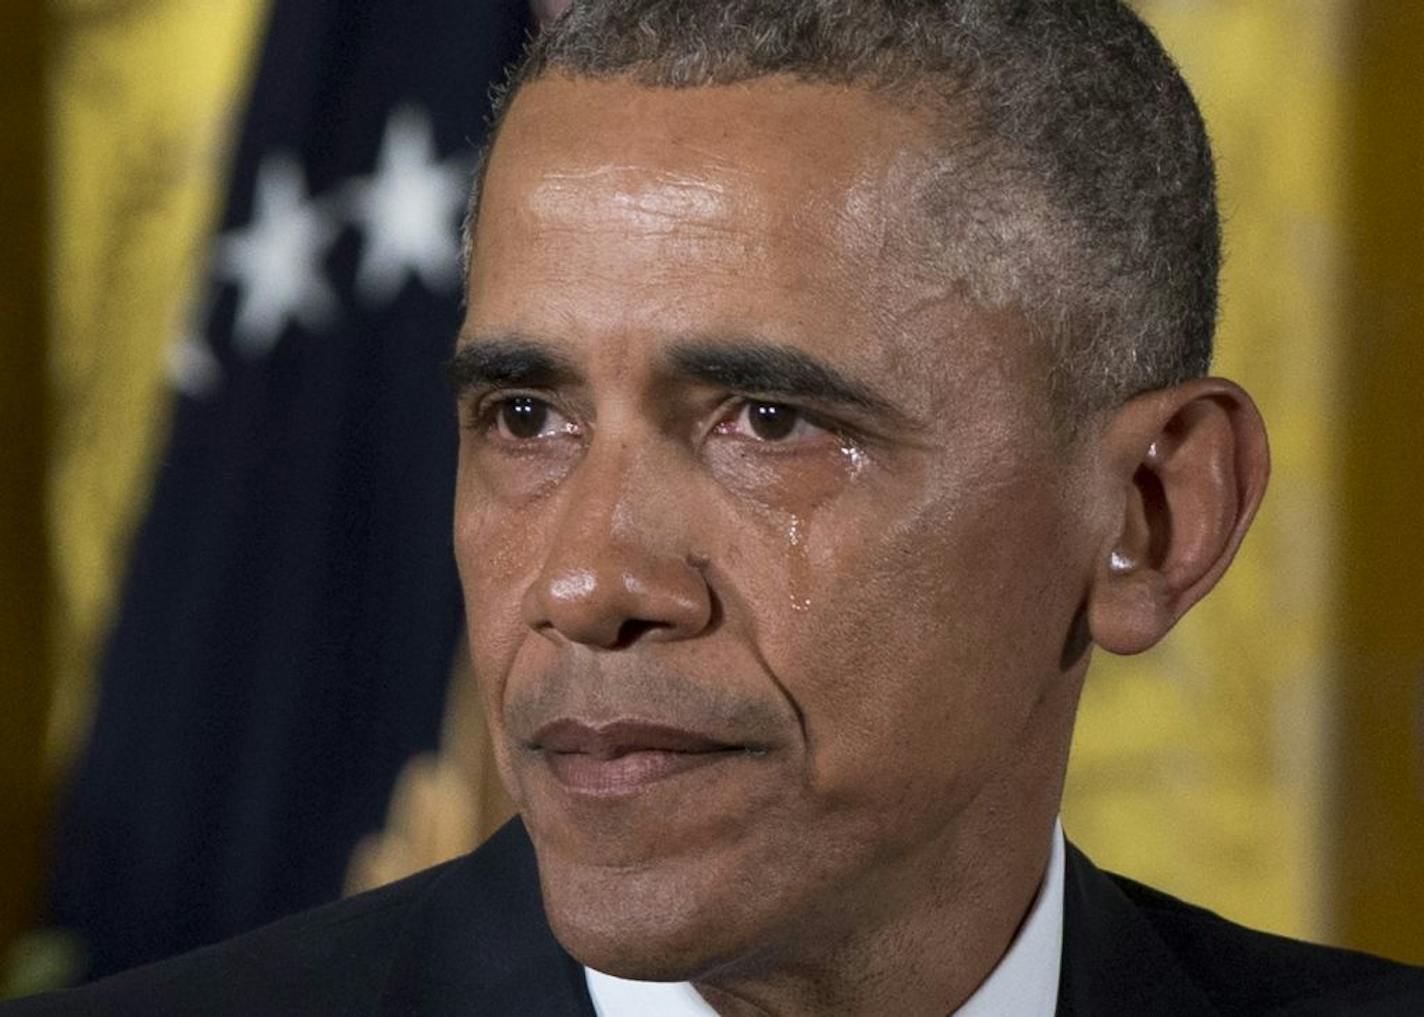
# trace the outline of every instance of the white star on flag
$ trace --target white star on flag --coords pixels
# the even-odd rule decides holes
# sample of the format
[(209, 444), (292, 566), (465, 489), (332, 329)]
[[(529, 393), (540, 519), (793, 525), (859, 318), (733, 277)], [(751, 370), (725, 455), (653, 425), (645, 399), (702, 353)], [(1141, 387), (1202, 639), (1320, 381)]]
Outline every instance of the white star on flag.
[(312, 331), (328, 321), (336, 306), (336, 300), (324, 277), (321, 258), (340, 230), (307, 195), (301, 166), (288, 155), (272, 155), (265, 158), (257, 172), (254, 215), (246, 226), (221, 239), (219, 265), (239, 286), (239, 307), (234, 329), (235, 346), (254, 356), (269, 352), (289, 322), (295, 322)]
[(350, 215), (364, 227), (366, 242), (355, 282), (359, 293), (371, 303), (384, 303), (394, 298), (408, 278), (418, 277), (432, 293), (449, 289), (458, 283), (459, 255), (456, 226), (468, 190), (468, 165), (462, 160), (436, 161), (433, 131), (427, 114), (409, 106), (393, 112), (387, 124), (374, 177), (354, 185)]

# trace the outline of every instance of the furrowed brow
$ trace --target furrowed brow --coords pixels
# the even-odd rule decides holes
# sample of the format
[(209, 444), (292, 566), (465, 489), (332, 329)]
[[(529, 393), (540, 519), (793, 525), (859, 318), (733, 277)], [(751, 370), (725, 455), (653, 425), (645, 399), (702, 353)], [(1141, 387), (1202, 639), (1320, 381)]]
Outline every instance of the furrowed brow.
[(538, 342), (516, 337), (473, 337), (461, 340), (455, 353), (445, 367), (447, 382), (452, 392), (457, 398), (472, 389), (486, 387), (523, 386), (546, 388), (569, 382), (576, 374), (568, 362)]
[(675, 372), (703, 383), (750, 394), (847, 406), (881, 416), (903, 419), (905, 415), (888, 400), (863, 383), (849, 377), (802, 350), (755, 339), (697, 340), (676, 345), (669, 351), (668, 358)]

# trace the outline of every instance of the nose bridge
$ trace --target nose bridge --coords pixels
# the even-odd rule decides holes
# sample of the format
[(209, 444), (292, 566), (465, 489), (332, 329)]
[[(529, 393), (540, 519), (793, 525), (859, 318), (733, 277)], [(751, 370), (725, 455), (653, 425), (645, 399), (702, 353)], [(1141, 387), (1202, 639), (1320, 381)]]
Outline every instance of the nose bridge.
[(533, 625), (575, 642), (611, 648), (638, 639), (684, 638), (699, 633), (711, 620), (711, 594), (689, 548), (688, 515), (678, 507), (676, 470), (650, 446), (608, 436), (602, 444), (596, 439), (574, 475), (569, 478), (560, 514), (547, 539), (542, 567), (525, 598), (526, 620)]
[(559, 551), (577, 558), (599, 559), (614, 563), (624, 558), (651, 552), (657, 546), (670, 544), (666, 515), (656, 509), (666, 505), (660, 485), (670, 479), (666, 471), (653, 470), (649, 450), (628, 439), (610, 438), (605, 442), (595, 442), (573, 480), (551, 551)]

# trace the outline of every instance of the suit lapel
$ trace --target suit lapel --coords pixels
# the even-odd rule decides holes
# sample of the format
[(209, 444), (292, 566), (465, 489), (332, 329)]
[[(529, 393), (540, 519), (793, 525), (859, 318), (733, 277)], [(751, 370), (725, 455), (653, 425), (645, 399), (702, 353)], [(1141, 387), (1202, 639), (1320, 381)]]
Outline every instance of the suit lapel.
[(379, 1013), (384, 1017), (470, 1017), (481, 1014), (537, 1014), (552, 1017), (595, 1017), (581, 967), (563, 951), (549, 928), (542, 904), (533, 849), (521, 822), (515, 818), (475, 853), (455, 862), (431, 884), (410, 914), (401, 945), (387, 979)]
[(1112, 880), (1069, 843), (1066, 874), (1063, 949), (1057, 1017), (1096, 1017), (1101, 1014), (1130, 1014), (1141, 1017), (1209, 1017), (1219, 1012), (1185, 971), (1145, 917)]

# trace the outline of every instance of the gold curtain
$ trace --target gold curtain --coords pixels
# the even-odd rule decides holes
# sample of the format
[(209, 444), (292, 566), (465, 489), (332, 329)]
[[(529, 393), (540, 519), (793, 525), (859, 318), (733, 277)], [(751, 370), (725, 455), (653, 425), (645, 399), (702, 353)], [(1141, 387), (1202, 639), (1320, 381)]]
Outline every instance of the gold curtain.
[(1098, 661), (1090, 676), (1071, 766), (1065, 813), (1066, 828), (1099, 861), (1256, 926), (1424, 962), (1424, 767), (1419, 748), (1424, 655), (1424, 533), (1416, 519), (1424, 494), (1420, 452), (1424, 310), (1416, 278), (1424, 259), (1424, 206), (1418, 196), (1424, 90), (1424, 9), (1415, 4), (1329, 0), (1144, 0), (1139, 6), (1178, 60), (1201, 101), (1219, 158), (1227, 251), (1218, 371), (1244, 383), (1260, 402), (1272, 435), (1274, 475), (1264, 510), (1226, 581), (1156, 651), (1136, 659)]
[(49, 704), (53, 671), (50, 623), (53, 603), (44, 490), (52, 408), (45, 361), (48, 308), (44, 302), (46, 250), (44, 167), (44, 63), (47, 39), (41, 0), (11, 0), (0, 7), (0, 218), (5, 230), (0, 249), (0, 691), (0, 889), (0, 954), (33, 917), (38, 904), (48, 789), (41, 755), (44, 720)]
[(1250, 536), (1224, 582), (1155, 651), (1123, 661), (1099, 655), (1090, 672), (1070, 769), (1065, 827), (1098, 862), (1211, 907), (1248, 924), (1297, 935), (1318, 936), (1327, 932), (1318, 876), (1323, 869), (1325, 701), (1332, 668), (1334, 487), (1339, 451), (1335, 419), (1342, 221), (1344, 4), (1298, 0), (1204, 0), (1189, 5), (1162, 0), (1138, 5), (1179, 62), (1203, 109), (1218, 157), (1226, 253), (1216, 371), (1241, 382), (1257, 399), (1270, 428), (1274, 466), (1271, 489)]
[(49, 281), (53, 321), (49, 359), (57, 407), (49, 480), (49, 510), (59, 609), (56, 625), (57, 683), (48, 728), (48, 758), (62, 769), (87, 733), (96, 657), (107, 631), (132, 531), (144, 508), (154, 456), (163, 439), (170, 409), (165, 360), (184, 327), (195, 285), (202, 277), (207, 240), (223, 197), (230, 128), (243, 100), (266, 0), (63, 0), (52, 5), (55, 32), (50, 74), (52, 265)]
[(1332, 801), (1330, 893), (1336, 935), (1351, 945), (1424, 963), (1424, 655), (1424, 413), (1424, 382), (1424, 199), (1420, 190), (1424, 160), (1424, 4), (1361, 0), (1353, 17), (1356, 70), (1346, 112), (1351, 131), (1343, 152), (1351, 213), (1346, 232), (1347, 291), (1335, 354), (1342, 358), (1337, 496), (1341, 511), (1336, 559), (1339, 604), (1334, 742), (1341, 749)]

